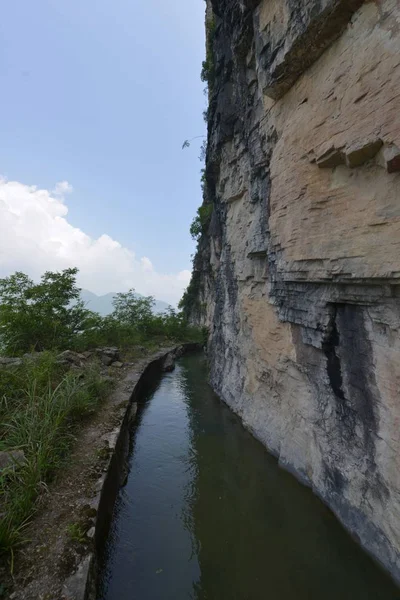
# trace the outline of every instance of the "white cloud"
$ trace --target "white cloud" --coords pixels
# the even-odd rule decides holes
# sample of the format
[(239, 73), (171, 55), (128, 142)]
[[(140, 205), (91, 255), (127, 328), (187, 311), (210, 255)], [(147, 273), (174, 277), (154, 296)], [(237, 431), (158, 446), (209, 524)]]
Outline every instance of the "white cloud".
[(68, 193), (72, 193), (73, 191), (73, 187), (67, 181), (63, 181), (57, 183), (52, 193), (56, 196), (63, 197)]
[(138, 258), (129, 250), (106, 234), (94, 239), (69, 223), (67, 219), (68, 209), (64, 202), (64, 194), (71, 193), (73, 189), (68, 182), (64, 181), (57, 184), (53, 191), (43, 190), (17, 182), (8, 181), (0, 176), (0, 276), (5, 276), (17, 270), (22, 270), (36, 280), (46, 270), (59, 270), (74, 266), (78, 267), (79, 271), (78, 281), (79, 285), (99, 294), (115, 291), (125, 291), (132, 287), (142, 294), (153, 295), (159, 299), (176, 304), (190, 279), (190, 272), (185, 270), (175, 274), (163, 274), (156, 271), (150, 259), (146, 257)]
[(144, 271), (149, 272), (153, 272), (154, 270), (152, 263), (149, 258), (145, 257), (142, 257), (141, 260), (141, 264)]

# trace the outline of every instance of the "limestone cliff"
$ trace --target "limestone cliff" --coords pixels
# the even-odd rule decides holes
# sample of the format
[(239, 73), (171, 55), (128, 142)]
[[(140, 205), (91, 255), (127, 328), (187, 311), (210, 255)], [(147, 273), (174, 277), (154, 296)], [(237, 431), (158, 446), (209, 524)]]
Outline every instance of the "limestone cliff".
[(206, 168), (205, 203), (213, 206), (212, 216), (203, 233), (193, 266), (191, 318), (208, 326), (212, 384), (218, 394), (242, 417), (245, 423), (284, 465), (315, 490), (368, 550), (400, 580), (400, 174), (400, 4), (394, 0), (209, 0), (207, 11), (208, 48), (207, 71), (210, 95)]

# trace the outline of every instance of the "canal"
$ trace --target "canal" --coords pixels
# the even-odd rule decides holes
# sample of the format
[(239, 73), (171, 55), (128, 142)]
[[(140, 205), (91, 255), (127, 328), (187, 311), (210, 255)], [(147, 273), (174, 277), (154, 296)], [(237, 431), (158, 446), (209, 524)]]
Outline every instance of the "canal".
[(399, 599), (399, 591), (387, 576), (356, 544), (344, 530), (333, 515), (312, 493), (279, 467), (276, 460), (245, 430), (240, 421), (218, 398), (208, 386), (206, 359), (201, 355), (189, 355), (178, 361), (175, 371), (161, 376), (141, 399), (138, 416), (131, 435), (130, 473), (116, 503), (113, 521), (102, 568), (99, 600), (380, 600)]

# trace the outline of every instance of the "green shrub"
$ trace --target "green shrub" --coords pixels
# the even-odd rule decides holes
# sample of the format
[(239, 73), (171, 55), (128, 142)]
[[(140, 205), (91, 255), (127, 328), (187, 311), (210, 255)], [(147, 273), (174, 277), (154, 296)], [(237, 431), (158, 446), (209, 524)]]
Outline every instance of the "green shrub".
[(198, 241), (208, 226), (210, 222), (213, 209), (213, 204), (204, 204), (198, 208), (197, 213), (191, 224), (190, 229), (190, 234), (194, 240)]
[(67, 532), (70, 538), (73, 542), (81, 544), (87, 541), (83, 524), (74, 522), (76, 523), (72, 523), (67, 526)]

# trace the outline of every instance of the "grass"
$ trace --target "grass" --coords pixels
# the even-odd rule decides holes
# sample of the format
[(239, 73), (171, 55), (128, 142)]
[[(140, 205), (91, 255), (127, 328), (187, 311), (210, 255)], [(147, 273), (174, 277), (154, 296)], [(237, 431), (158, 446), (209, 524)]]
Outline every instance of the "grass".
[(86, 541), (86, 537), (84, 529), (82, 525), (83, 524), (77, 523), (70, 523), (67, 528), (67, 532), (71, 540), (72, 541), (81, 544), (85, 542)]
[(98, 365), (91, 364), (81, 372), (66, 372), (64, 367), (57, 364), (55, 354), (45, 353), (39, 359), (24, 361), (23, 365), (17, 368), (0, 370), (0, 451), (23, 450), (24, 460), (17, 466), (12, 465), (3, 470), (0, 475), (0, 503), (1, 507), (0, 528), (0, 553), (11, 552), (24, 540), (24, 530), (34, 511), (37, 498), (56, 473), (66, 456), (78, 422), (95, 411), (99, 403), (108, 393), (110, 384), (101, 378)]

